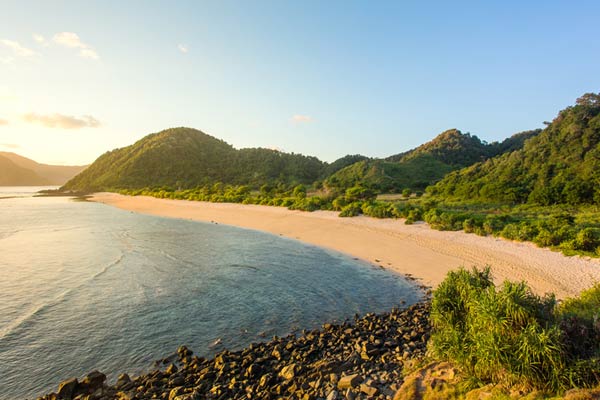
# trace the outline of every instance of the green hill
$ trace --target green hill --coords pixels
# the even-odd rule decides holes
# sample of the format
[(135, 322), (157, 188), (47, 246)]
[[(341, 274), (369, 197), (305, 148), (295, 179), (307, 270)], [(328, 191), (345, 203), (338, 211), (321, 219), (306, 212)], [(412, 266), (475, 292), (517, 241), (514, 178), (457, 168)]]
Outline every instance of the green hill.
[(48, 180), (40, 176), (33, 171), (19, 166), (8, 158), (0, 154), (0, 186), (41, 186), (50, 184)]
[(509, 151), (520, 147), (525, 139), (535, 135), (537, 131), (526, 132), (512, 136), (501, 143), (488, 144), (482, 141), (476, 136), (462, 133), (458, 130), (452, 129), (442, 133), (429, 142), (407, 152), (394, 155), (382, 160), (374, 160), (366, 159), (342, 169), (328, 177), (325, 182), (325, 186), (331, 189), (343, 190), (356, 185), (361, 185), (380, 192), (395, 192), (407, 188), (414, 190), (422, 190), (429, 185), (438, 181), (450, 172), (465, 167), (494, 156), (502, 152)]
[(354, 155), (347, 155), (338, 159), (331, 163), (327, 165), (323, 173), (323, 177), (327, 177), (346, 167), (364, 160), (368, 160), (371, 158), (358, 154)]
[(172, 128), (145, 137), (132, 145), (105, 153), (83, 172), (62, 186), (64, 190), (81, 190), (94, 191), (110, 189), (160, 187), (188, 188), (220, 182), (227, 184), (260, 186), (265, 183), (283, 183), (288, 184), (301, 183), (310, 184), (319, 178), (323, 172), (325, 164), (316, 158), (259, 148), (237, 150), (223, 141), (191, 128)]
[(452, 173), (428, 190), (433, 195), (442, 198), (496, 202), (528, 203), (544, 205), (600, 203), (600, 94), (586, 94), (577, 100), (576, 104), (561, 111), (555, 119), (538, 135), (527, 140), (523, 148)]
[[(225, 142), (191, 128), (172, 128), (145, 137), (132, 145), (105, 153), (86, 169), (63, 186), (63, 190), (96, 191), (111, 189), (170, 188), (190, 188), (220, 183), (234, 185), (246, 185), (257, 188), (265, 184), (282, 184), (286, 187), (298, 184), (311, 185), (323, 180), (326, 188), (344, 190), (358, 184), (383, 192), (398, 191), (405, 188), (419, 190), (439, 180), (447, 173), (491, 156), (500, 150), (500, 144), (488, 145), (474, 136), (455, 130), (446, 131), (433, 140), (409, 152), (394, 156), (386, 160), (368, 158), (361, 155), (347, 155), (330, 164), (325, 163), (314, 157), (261, 148), (236, 149)], [(519, 139), (515, 138), (506, 148), (517, 146)]]

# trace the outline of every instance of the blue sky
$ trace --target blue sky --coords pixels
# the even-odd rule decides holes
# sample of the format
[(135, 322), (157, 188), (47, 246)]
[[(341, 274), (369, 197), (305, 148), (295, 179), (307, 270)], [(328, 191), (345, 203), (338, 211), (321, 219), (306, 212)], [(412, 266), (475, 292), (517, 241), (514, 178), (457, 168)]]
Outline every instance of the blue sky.
[(327, 161), (355, 153), (379, 157), (394, 154), (418, 145), (453, 127), (488, 141), (500, 140), (516, 132), (540, 127), (585, 92), (600, 92), (600, 1), (415, 2), (387, 1), (46, 1), (2, 0), (0, 32), (0, 150), (17, 152), (41, 162), (65, 164), (87, 164), (106, 151), (129, 144), (149, 133), (176, 126), (191, 126), (240, 147), (269, 147), (313, 155)]

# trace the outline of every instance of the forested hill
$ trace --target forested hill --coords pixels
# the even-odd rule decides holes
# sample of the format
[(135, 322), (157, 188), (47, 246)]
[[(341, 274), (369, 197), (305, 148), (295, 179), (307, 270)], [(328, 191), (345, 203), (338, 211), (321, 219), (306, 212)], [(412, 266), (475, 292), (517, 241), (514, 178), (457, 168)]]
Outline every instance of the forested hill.
[(517, 134), (500, 143), (495, 142), (491, 144), (484, 143), (477, 137), (460, 131), (455, 128), (442, 133), (432, 140), (418, 147), (407, 152), (394, 155), (382, 160), (366, 159), (342, 169), (328, 178), (325, 182), (325, 186), (338, 190), (344, 190), (359, 184), (380, 192), (399, 191), (403, 189), (422, 190), (429, 185), (438, 181), (451, 171), (456, 170), (521, 147), (526, 139), (536, 135), (540, 131), (530, 131)]
[(326, 164), (314, 157), (285, 153), (274, 150), (259, 148), (237, 150), (223, 141), (191, 128), (172, 128), (145, 137), (132, 145), (105, 153), (83, 172), (64, 185), (62, 189), (93, 191), (121, 188), (161, 187), (186, 188), (220, 182), (226, 184), (259, 186), (265, 183), (278, 182), (290, 184), (295, 183), (311, 184), (322, 176)]
[(600, 94), (589, 93), (578, 99), (575, 105), (560, 111), (557, 117), (537, 136), (527, 141), (522, 149), (474, 165), (462, 170), (451, 173), (429, 190), (432, 195), (445, 198), (454, 198), (458, 200), (467, 200), (542, 204), (540, 205), (600, 203)]
[[(145, 137), (132, 145), (105, 153), (84, 171), (63, 186), (63, 190), (90, 191), (117, 189), (136, 189), (147, 187), (189, 188), (219, 183), (234, 185), (247, 185), (256, 189), (265, 184), (281, 184), (288, 186), (300, 184), (311, 185), (323, 181), (326, 188), (341, 191), (356, 185), (364, 186), (379, 192), (399, 191), (406, 188), (417, 190), (437, 181), (450, 171), (463, 167), (519, 145), (527, 135), (514, 136), (509, 144), (486, 144), (476, 137), (453, 130), (446, 131), (433, 140), (400, 156), (392, 156), (387, 160), (373, 159), (360, 155), (347, 155), (329, 164), (309, 156), (261, 148), (237, 149), (223, 141), (191, 128), (172, 128)], [(388, 161), (400, 157), (398, 162)]]

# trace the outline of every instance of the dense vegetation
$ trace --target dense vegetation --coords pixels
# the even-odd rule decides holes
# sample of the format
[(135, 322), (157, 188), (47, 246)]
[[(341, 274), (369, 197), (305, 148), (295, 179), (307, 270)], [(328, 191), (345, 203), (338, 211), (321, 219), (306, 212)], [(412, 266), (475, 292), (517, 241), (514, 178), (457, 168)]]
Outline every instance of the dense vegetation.
[(258, 148), (237, 150), (223, 141), (191, 128), (173, 128), (149, 135), (130, 146), (108, 152), (100, 157), (87, 169), (66, 184), (62, 189), (96, 191), (100, 190), (167, 186), (177, 188), (188, 188), (217, 183), (260, 185), (273, 182), (288, 183), (312, 183), (321, 177), (326, 164), (316, 158), (295, 154), (284, 153), (274, 150)]
[[(225, 142), (190, 128), (174, 128), (147, 136), (130, 146), (109, 152), (101, 156), (86, 171), (64, 185), (64, 190), (84, 190), (93, 191), (113, 189), (140, 189), (145, 187), (187, 189), (219, 183), (233, 185), (248, 185), (254, 190), (265, 184), (292, 186), (303, 184), (331, 192), (342, 193), (352, 187), (359, 185), (379, 193), (386, 192), (399, 192), (404, 189), (421, 190), (440, 179), (449, 172), (487, 158), (496, 152), (512, 148), (508, 146), (501, 147), (496, 143), (489, 145), (482, 142), (475, 136), (452, 130), (443, 133), (433, 140), (404, 154), (398, 162), (378, 159), (370, 159), (361, 155), (347, 155), (329, 164), (322, 162), (317, 158), (260, 148), (236, 149)], [(513, 148), (520, 141), (512, 138)]]
[(531, 131), (517, 134), (500, 143), (487, 144), (474, 135), (464, 134), (454, 128), (440, 134), (435, 139), (407, 152), (394, 155), (382, 160), (374, 160), (366, 159), (342, 169), (325, 180), (324, 184), (327, 188), (339, 191), (343, 191), (357, 185), (361, 185), (381, 193), (399, 192), (407, 188), (414, 191), (423, 190), (429, 185), (438, 181), (450, 172), (473, 164), (520, 147), (526, 139), (536, 135), (540, 131)]
[(575, 387), (594, 387), (600, 380), (600, 284), (582, 293), (580, 297), (558, 304), (552, 295), (541, 297), (534, 295), (525, 283), (504, 282), (498, 289), (494, 286), (489, 269), (468, 271), (463, 269), (450, 273), (433, 294), (431, 318), (434, 331), (429, 343), (436, 357), (455, 363), (467, 377), (471, 386), (480, 386), (490, 383), (508, 386), (519, 385), (529, 389), (537, 389), (552, 393)]
[(566, 108), (538, 135), (527, 141), (522, 149), (497, 157), (450, 174), (428, 190), (432, 195), (446, 199), (473, 200), (484, 202), (524, 203), (544, 205), (561, 204), (600, 204), (600, 94), (586, 94), (577, 100), (576, 105)]

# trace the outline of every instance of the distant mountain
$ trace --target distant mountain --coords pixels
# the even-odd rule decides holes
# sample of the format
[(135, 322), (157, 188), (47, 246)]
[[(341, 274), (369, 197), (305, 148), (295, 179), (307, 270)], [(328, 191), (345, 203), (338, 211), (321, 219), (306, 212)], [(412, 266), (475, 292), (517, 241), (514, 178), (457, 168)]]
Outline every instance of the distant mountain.
[(438, 181), (450, 172), (473, 164), (521, 146), (525, 139), (535, 135), (535, 131), (514, 135), (501, 143), (488, 144), (482, 141), (476, 136), (465, 134), (455, 128), (442, 133), (432, 140), (412, 150), (391, 156), (385, 159), (363, 160), (340, 170), (328, 177), (325, 182), (325, 186), (331, 189), (342, 190), (360, 184), (380, 192), (398, 191), (407, 188), (414, 190), (423, 190), (429, 185)]
[(38, 186), (49, 185), (49, 181), (46, 179), (41, 177), (31, 170), (19, 166), (6, 157), (0, 155), (0, 186)]
[(557, 117), (540, 133), (526, 140), (522, 148), (471, 166), (450, 174), (430, 189), (432, 195), (447, 198), (495, 202), (532, 203), (544, 205), (561, 204), (600, 203), (600, 94), (589, 93), (578, 99), (575, 105), (560, 111)]
[[(18, 173), (21, 178), (17, 178), (17, 175), (12, 175), (11, 181), (18, 182), (10, 185), (61, 185), (63, 184), (86, 168), (86, 166), (70, 166), (50, 165), (38, 163), (30, 159), (11, 152), (0, 152), (0, 157), (10, 162), (22, 170), (29, 171)], [(9, 184), (1, 183), (4, 186)], [(10, 170), (15, 171), (14, 168)]]
[(318, 179), (322, 174), (326, 164), (314, 157), (285, 153), (270, 149), (256, 148), (237, 150), (225, 142), (195, 129), (181, 127), (169, 129), (146, 136), (132, 145), (105, 153), (84, 171), (66, 183), (62, 189), (95, 191), (109, 189), (155, 187), (187, 188), (220, 182), (230, 184), (259, 186), (266, 183), (283, 183), (290, 184), (299, 183), (310, 184)]

